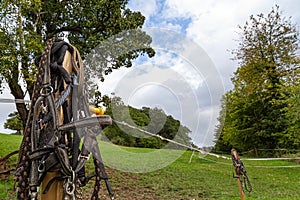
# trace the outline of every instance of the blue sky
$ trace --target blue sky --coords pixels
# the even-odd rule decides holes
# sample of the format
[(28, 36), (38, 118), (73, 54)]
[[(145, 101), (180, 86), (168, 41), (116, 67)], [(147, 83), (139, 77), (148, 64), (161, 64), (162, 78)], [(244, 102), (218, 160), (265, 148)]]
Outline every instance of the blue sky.
[[(100, 90), (104, 93), (109, 94), (113, 92), (125, 99), (125, 103), (136, 107), (149, 106), (162, 108), (167, 113), (180, 120), (192, 130), (193, 141), (200, 146), (213, 145), (214, 128), (217, 123), (221, 95), (233, 87), (230, 80), (237, 67), (237, 63), (231, 60), (230, 50), (237, 48), (238, 31), (238, 25), (244, 25), (251, 14), (268, 13), (274, 5), (278, 4), (286, 17), (291, 16), (293, 22), (297, 24), (298, 30), (300, 23), (300, 5), (298, 0), (253, 0), (249, 1), (241, 0), (212, 0), (208, 1), (200, 0), (130, 0), (128, 6), (132, 10), (140, 11), (146, 18), (144, 30), (153, 37), (153, 46), (157, 53), (155, 57), (151, 59), (141, 58), (137, 60), (132, 68), (116, 70), (105, 78), (105, 82), (100, 84)], [(15, 109), (14, 105), (0, 103), (0, 132), (10, 132), (3, 129), (3, 124), (7, 115)], [(4, 91), (0, 98), (12, 98), (8, 91)]]

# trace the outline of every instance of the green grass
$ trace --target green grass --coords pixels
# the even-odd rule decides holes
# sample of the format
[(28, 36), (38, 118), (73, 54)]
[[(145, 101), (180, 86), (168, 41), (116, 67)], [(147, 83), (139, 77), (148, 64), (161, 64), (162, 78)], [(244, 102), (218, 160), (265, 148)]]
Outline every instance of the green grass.
[[(209, 199), (239, 200), (239, 193), (236, 179), (232, 178), (233, 169), (231, 161), (210, 156), (201, 157), (196, 152), (189, 163), (192, 151), (170, 150), (163, 149), (159, 150), (134, 148), (115, 146), (104, 142), (100, 142), (100, 146), (104, 162), (107, 166), (107, 171), (109, 175), (111, 183), (116, 195), (116, 199), (187, 199)], [(253, 187), (253, 192), (250, 194), (246, 194), (246, 199), (279, 200), (283, 200), (300, 199), (299, 186), (300, 188), (300, 166), (293, 162), (283, 161), (253, 161), (243, 160)], [(0, 134), (0, 150), (1, 156), (19, 147), (21, 137), (17, 136)], [(6, 194), (12, 194), (13, 183), (10, 179), (9, 181), (0, 181), (0, 199), (9, 199)], [(93, 182), (84, 188), (84, 193), (88, 196), (91, 192)], [(107, 199), (107, 192), (103, 186), (101, 193), (101, 199)], [(92, 172), (92, 165), (90, 161), (87, 167), (88, 171)]]
[(16, 135), (4, 134), (0, 134), (0, 157), (2, 157), (15, 150), (17, 150), (19, 149), (22, 138), (22, 136)]
[[(2, 157), (13, 151), (18, 150), (21, 142), (22, 138), (21, 136), (4, 134), (0, 134), (0, 157)], [(13, 177), (12, 176), (7, 180), (0, 180), (0, 199), (10, 199), (11, 195), (9, 195), (13, 193), (13, 185), (14, 185), (13, 181)], [(17, 161), (18, 156), (16, 155), (10, 157), (7, 163), (7, 167), (9, 168), (14, 167)]]

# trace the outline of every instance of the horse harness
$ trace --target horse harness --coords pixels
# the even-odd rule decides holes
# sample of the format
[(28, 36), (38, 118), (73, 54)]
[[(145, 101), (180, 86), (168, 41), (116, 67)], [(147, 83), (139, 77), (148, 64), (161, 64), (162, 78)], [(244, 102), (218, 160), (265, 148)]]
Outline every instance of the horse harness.
[[(74, 199), (78, 196), (77, 189), (84, 186), (91, 178), (95, 176), (94, 190), (91, 199), (98, 199), (98, 195), (100, 188), (100, 180), (104, 180), (111, 199), (113, 199), (114, 195), (105, 170), (96, 138), (102, 128), (111, 124), (111, 118), (108, 116), (92, 116), (89, 110), (86, 85), (84, 80), (82, 60), (78, 51), (75, 47), (57, 38), (53, 38), (48, 40), (41, 56), (36, 59), (36, 64), (38, 64), (38, 70), (28, 117), (22, 142), (20, 148), (19, 158), (15, 175), (15, 181), (17, 184), (17, 199), (30, 199), (34, 200), (38, 198), (38, 190), (48, 172), (59, 172), (57, 176), (53, 178), (45, 185), (43, 185), (43, 194), (47, 193), (52, 184), (58, 181), (63, 181), (64, 199)], [(95, 175), (86, 176), (85, 171), (85, 163), (89, 160), (90, 154), (92, 154), (95, 168)], [(65, 63), (69, 68), (64, 67)], [(68, 55), (70, 59), (65, 59)], [(82, 140), (82, 147), (80, 144)]]
[(241, 184), (242, 190), (241, 192), (245, 192), (243, 191), (245, 190), (250, 193), (252, 190), (252, 186), (249, 179), (244, 165), (240, 158), (239, 154), (238, 153), (235, 149), (232, 149), (231, 152), (233, 164), (233, 166), (235, 170), (236, 175), (234, 176), (233, 174), (233, 178), (237, 178), (238, 180)]

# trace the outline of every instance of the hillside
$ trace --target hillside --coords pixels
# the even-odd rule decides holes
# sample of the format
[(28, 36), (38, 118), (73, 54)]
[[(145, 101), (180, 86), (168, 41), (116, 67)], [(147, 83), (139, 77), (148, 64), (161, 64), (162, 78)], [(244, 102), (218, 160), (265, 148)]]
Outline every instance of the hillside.
[[(104, 161), (108, 165), (107, 168), (111, 183), (116, 195), (116, 199), (124, 200), (129, 198), (138, 200), (145, 199), (169, 199), (224, 199), (236, 200), (240, 199), (236, 179), (232, 178), (233, 169), (231, 161), (209, 156), (204, 157), (195, 152), (191, 160), (192, 151), (178, 150), (135, 148), (117, 146), (104, 142), (100, 142), (100, 146)], [(293, 162), (283, 161), (251, 161), (245, 160), (244, 162), (253, 187), (253, 192), (247, 195), (247, 199), (300, 199), (298, 190), (299, 186), (300, 166)], [(0, 134), (0, 152), (1, 157), (6, 153), (15, 150), (18, 146), (21, 140), (21, 136), (8, 135)], [(12, 199), (13, 189), (12, 177), (10, 181), (0, 181), (0, 199)], [(180, 157), (173, 162), (165, 163), (166, 167), (163, 167), (163, 162), (172, 155), (176, 155)], [(87, 196), (90, 192), (92, 185), (87, 185), (82, 192)], [(102, 188), (102, 199), (108, 199), (106, 189)], [(148, 167), (159, 166), (157, 170), (153, 171), (149, 170)], [(139, 171), (150, 171), (143, 173), (136, 173)], [(144, 158), (144, 160), (138, 160), (134, 158)], [(91, 170), (90, 163), (87, 168)], [(153, 156), (156, 152), (159, 156)]]
[[(124, 104), (120, 97), (115, 97), (110, 100), (111, 101), (106, 108), (106, 114), (112, 117), (114, 121), (125, 122), (128, 124), (143, 130), (163, 137), (169, 139), (176, 140), (176, 141), (190, 146), (192, 144), (192, 140), (190, 137), (191, 130), (183, 125), (179, 120), (174, 119), (171, 115), (167, 115), (162, 109), (157, 108), (153, 108), (143, 107), (139, 109)], [(139, 147), (154, 148), (158, 149), (163, 148), (167, 143), (156, 137), (146, 135), (140, 131), (128, 127), (123, 125), (113, 123), (112, 125), (105, 128), (103, 132), (105, 136), (110, 141), (115, 144), (118, 145), (133, 147)]]

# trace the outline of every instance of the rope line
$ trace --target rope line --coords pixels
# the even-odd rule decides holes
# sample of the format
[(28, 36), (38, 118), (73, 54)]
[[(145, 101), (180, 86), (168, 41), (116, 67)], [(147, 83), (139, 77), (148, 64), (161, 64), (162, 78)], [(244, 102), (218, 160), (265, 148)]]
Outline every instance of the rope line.
[[(141, 129), (135, 126), (129, 124), (123, 121), (121, 122), (116, 120), (112, 120), (117, 124), (119, 124), (139, 131), (148, 135), (156, 137), (162, 140), (167, 141), (174, 144), (187, 148), (187, 149), (201, 153), (203, 155), (209, 155), (214, 157), (223, 159), (228, 160), (232, 160), (229, 157), (205, 151), (201, 149), (186, 145), (167, 138), (165, 138), (157, 134), (152, 133), (148, 131)], [(295, 157), (297, 158), (244, 158), (240, 160), (247, 161), (265, 161), (284, 160), (296, 160), (300, 159), (300, 157)], [(300, 165), (280, 166), (261, 166), (247, 165), (248, 167), (263, 168), (299, 168), (300, 166)], [(231, 164), (223, 162), (215, 161), (210, 159), (204, 158), (203, 157), (199, 155), (199, 158), (202, 159), (218, 163), (222, 164), (231, 165), (233, 164)], [(191, 163), (192, 157), (194, 153), (193, 153), (190, 158), (189, 162)]]
[[(283, 165), (285, 166), (279, 165), (270, 166), (264, 165), (249, 165), (249, 163), (247, 163), (247, 168), (275, 168), (273, 169), (278, 168), (300, 168), (300, 165)], [(230, 166), (232, 166), (232, 163), (228, 163), (220, 161), (218, 161), (211, 159), (203, 157), (200, 155), (199, 154), (198, 158), (204, 160), (214, 163)], [(240, 159), (243, 161), (248, 160), (246, 159)], [(190, 162), (191, 164), (192, 157), (191, 155)]]
[[(210, 154), (208, 155), (213, 154), (202, 150), (198, 148), (193, 147), (185, 144), (180, 143), (175, 141), (161, 136), (157, 134), (152, 133), (139, 128), (129, 124), (123, 121), (121, 122), (116, 120), (112, 120), (117, 124), (123, 125), (128, 127), (139, 131), (148, 135), (156, 137), (164, 141), (165, 141), (181, 146), (191, 150), (199, 152), (203, 154)], [(217, 155), (215, 156), (220, 156), (218, 155)]]
[(31, 101), (30, 100), (20, 99), (16, 99), (4, 98), (0, 98), (0, 103), (30, 103)]
[(268, 161), (283, 160), (300, 160), (300, 157), (296, 157), (294, 158), (245, 158), (240, 160), (258, 161)]
[[(129, 124), (123, 121), (121, 122), (116, 120), (112, 120), (117, 124), (119, 124), (139, 131), (148, 135), (156, 137), (164, 141), (165, 141), (181, 146), (190, 150), (198, 152), (202, 154), (203, 155), (209, 155), (214, 157), (223, 159), (227, 160), (231, 160), (231, 158), (202, 150), (202, 149), (197, 148), (184, 144), (175, 141), (150, 132)], [(259, 161), (266, 161), (285, 160), (300, 160), (300, 157), (297, 157), (293, 158), (244, 158), (240, 160)], [(0, 103), (30, 103), (30, 100), (20, 99), (0, 98)], [(299, 166), (295, 165), (296, 166), (249, 166), (252, 167), (258, 167), (279, 168), (295, 168), (300, 167), (300, 164)], [(249, 150), (251, 151), (246, 151), (249, 152), (254, 150)], [(270, 149), (270, 150), (274, 150), (274, 149)], [(190, 161), (191, 163), (191, 159), (190, 157)], [(206, 159), (204, 160), (208, 160), (210, 159)], [(205, 158), (200, 157), (203, 159)], [(275, 150), (279, 150), (277, 149), (275, 149)], [(209, 160), (212, 161), (214, 160)]]

